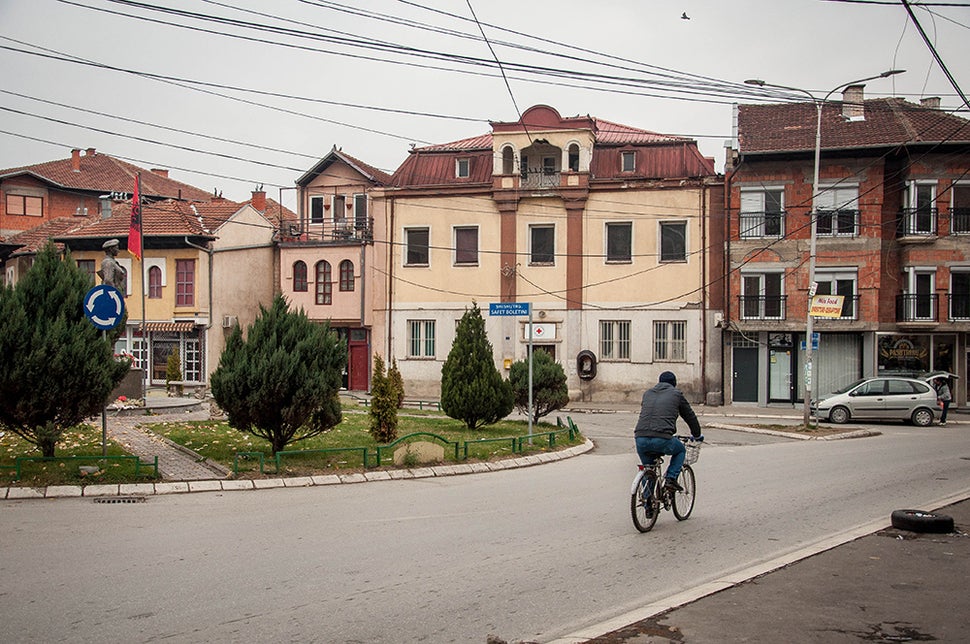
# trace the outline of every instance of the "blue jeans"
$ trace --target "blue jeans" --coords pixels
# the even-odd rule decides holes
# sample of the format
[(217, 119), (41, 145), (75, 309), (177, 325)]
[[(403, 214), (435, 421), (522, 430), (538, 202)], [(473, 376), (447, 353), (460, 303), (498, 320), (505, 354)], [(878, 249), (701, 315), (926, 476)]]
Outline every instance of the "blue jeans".
[(683, 466), (686, 454), (685, 446), (678, 438), (635, 437), (636, 449), (642, 463), (648, 466), (653, 464), (654, 460), (651, 453), (658, 453), (672, 456), (666, 472), (666, 477), (676, 479), (679, 475)]

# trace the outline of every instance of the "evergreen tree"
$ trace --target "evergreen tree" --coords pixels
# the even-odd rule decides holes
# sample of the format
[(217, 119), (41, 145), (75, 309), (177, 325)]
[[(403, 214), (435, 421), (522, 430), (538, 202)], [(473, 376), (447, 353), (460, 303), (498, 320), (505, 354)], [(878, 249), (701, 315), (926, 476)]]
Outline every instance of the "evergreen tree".
[(113, 355), (113, 342), (118, 333), (106, 333), (95, 328), (83, 313), (84, 297), (91, 286), (91, 280), (68, 255), (62, 260), (52, 243), (48, 243), (38, 254), (32, 267), (13, 288), (0, 287), (0, 354), (4, 363), (0, 373), (0, 427), (13, 432), (39, 448), (43, 456), (52, 457), (64, 431), (101, 412), (111, 392), (123, 379), (129, 368), (129, 362), (116, 360)]
[(398, 368), (396, 361), (396, 358), (392, 358), (391, 367), (388, 369), (387, 376), (396, 394), (396, 404), (398, 409), (403, 408), (404, 398), (405, 394), (402, 374)]
[(389, 443), (396, 440), (398, 419), (397, 410), (397, 392), (392, 382), (385, 374), (385, 364), (380, 354), (375, 354), (371, 390), (370, 419), (370, 433), (378, 443)]
[(238, 324), (231, 332), (218, 367), (211, 376), (210, 381), (213, 397), (226, 414), (231, 427), (269, 441), (274, 454), (291, 443), (316, 436), (334, 427), (342, 418), (338, 396), (347, 357), (346, 346), (328, 326), (311, 322), (303, 311), (291, 311), (282, 295), (277, 295), (269, 309), (260, 305), (260, 314), (248, 328), (245, 340)]
[[(547, 351), (533, 350), (533, 422), (537, 422), (542, 417), (565, 406), (569, 401), (566, 375), (561, 365), (553, 360)], [(509, 380), (514, 392), (516, 409), (521, 413), (528, 414), (529, 394), (528, 360), (514, 362), (511, 367)]]
[[(182, 381), (182, 375), (180, 358), (178, 349), (176, 347), (169, 355), (167, 359), (166, 370), (166, 389), (171, 392), (172, 382), (178, 382)], [(183, 385), (176, 385), (176, 392), (179, 396), (183, 394)]]
[(448, 416), (463, 422), (469, 430), (497, 422), (509, 414), (513, 410), (514, 397), (510, 383), (504, 379), (495, 366), (492, 346), (487, 338), (484, 320), (475, 302), (458, 323), (455, 340), (442, 369), (441, 384), (441, 408)]

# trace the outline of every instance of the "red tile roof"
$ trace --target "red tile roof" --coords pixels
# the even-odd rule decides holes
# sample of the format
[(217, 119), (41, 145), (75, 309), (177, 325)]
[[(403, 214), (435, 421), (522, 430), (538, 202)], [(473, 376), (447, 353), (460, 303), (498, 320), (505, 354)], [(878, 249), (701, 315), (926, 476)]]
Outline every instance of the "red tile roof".
[[(970, 143), (970, 121), (939, 110), (914, 104), (898, 98), (864, 100), (864, 120), (848, 120), (842, 116), (842, 103), (836, 100), (823, 105), (821, 145), (823, 149), (867, 148), (919, 143)], [(739, 106), (738, 127), (740, 149), (741, 153), (764, 153), (814, 150), (817, 124), (817, 111), (814, 103), (798, 103), (761, 105), (747, 104)]]
[[(142, 233), (144, 237), (191, 236), (214, 237), (209, 227), (219, 220), (219, 208), (213, 209), (211, 216), (207, 222), (200, 212), (200, 207), (208, 211), (203, 204), (193, 204), (182, 201), (167, 200), (153, 203), (147, 203), (142, 205)], [(112, 238), (127, 239), (129, 233), (131, 207), (129, 202), (113, 202), (111, 216), (105, 219), (96, 218), (88, 225), (57, 236), (60, 239), (101, 239)], [(228, 202), (236, 207), (231, 212), (238, 210), (239, 204)]]
[(132, 193), (135, 173), (141, 173), (141, 191), (144, 198), (178, 198), (192, 200), (207, 200), (213, 197), (208, 192), (112, 157), (90, 150), (77, 156), (79, 171), (74, 171), (74, 160), (70, 158), (0, 170), (0, 179), (23, 174), (28, 174), (65, 189), (106, 193), (111, 192)]
[[(37, 252), (52, 238), (59, 237), (80, 229), (98, 219), (97, 215), (91, 216), (86, 217), (65, 217), (55, 218), (33, 228), (8, 237), (5, 243), (23, 246), (11, 254), (13, 255), (29, 255)], [(56, 244), (61, 249), (63, 244)]]
[(332, 164), (339, 160), (353, 168), (368, 180), (378, 185), (390, 185), (392, 179), (391, 175), (346, 153), (334, 146), (330, 152), (295, 182), (299, 186), (304, 186), (321, 174)]

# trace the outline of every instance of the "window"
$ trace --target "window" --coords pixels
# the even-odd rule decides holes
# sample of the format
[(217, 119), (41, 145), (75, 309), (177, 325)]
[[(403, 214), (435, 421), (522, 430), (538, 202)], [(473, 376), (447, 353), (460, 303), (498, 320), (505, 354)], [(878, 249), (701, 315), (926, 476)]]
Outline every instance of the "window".
[(478, 227), (457, 227), (454, 229), (455, 237), (455, 265), (478, 265)]
[(600, 322), (600, 356), (602, 360), (630, 360), (630, 321), (626, 320), (612, 321), (604, 320)]
[(502, 149), (502, 175), (510, 175), (514, 173), (514, 151), (512, 147), (507, 146)]
[(970, 185), (953, 185), (952, 190), (950, 208), (951, 217), (950, 224), (950, 234), (965, 234), (970, 233)]
[(856, 290), (857, 276), (855, 270), (842, 271), (820, 270), (816, 272), (817, 294), (822, 295), (840, 295), (844, 296), (841, 318), (846, 319), (855, 319), (857, 310), (856, 304), (857, 296)]
[(292, 268), (293, 272), (293, 292), (308, 292), (308, 277), (307, 266), (305, 262), (301, 260), (295, 261)]
[(530, 227), (530, 264), (554, 264), (554, 226), (548, 225), (536, 225)]
[(185, 381), (201, 382), (203, 378), (201, 343), (199, 339), (187, 337), (184, 342), (184, 351), (185, 357), (183, 361), (183, 376)]
[(919, 184), (912, 182), (907, 184), (904, 199), (905, 206), (900, 221), (900, 234), (904, 236), (909, 235), (931, 235), (936, 233), (937, 216), (936, 201), (936, 183)]
[(621, 172), (631, 173), (634, 172), (636, 168), (635, 163), (636, 161), (635, 152), (631, 151), (626, 151), (621, 153)]
[(148, 270), (148, 299), (160, 299), (162, 296), (162, 272), (160, 266), (150, 266)]
[(949, 316), (950, 320), (970, 320), (970, 268), (959, 270), (951, 268), (949, 303)]
[(742, 274), (742, 290), (740, 308), (742, 319), (785, 319), (785, 297), (782, 292), (783, 280), (783, 273), (765, 273), (761, 274)]
[(739, 235), (740, 239), (753, 238), (778, 238), (784, 236), (784, 190), (780, 188), (767, 190), (742, 190), (740, 204), (739, 227)]
[(322, 260), (316, 263), (315, 270), (316, 281), (315, 290), (315, 302), (319, 305), (328, 305), (332, 304), (332, 272), (330, 263), (324, 260)]
[(348, 260), (342, 260), (339, 266), (339, 291), (351, 292), (354, 291), (355, 285), (354, 266), (352, 261)]
[(552, 156), (545, 156), (542, 158), (543, 172), (544, 176), (550, 176), (555, 174), (557, 170), (556, 166), (557, 164), (557, 158)]
[(654, 321), (654, 361), (673, 361), (682, 362), (686, 360), (686, 321)]
[(574, 143), (568, 146), (568, 169), (573, 172), (578, 172), (579, 170), (580, 153), (578, 144)]
[(369, 228), (368, 207), (368, 199), (366, 194), (354, 194), (354, 226), (356, 230), (364, 230)]
[(606, 223), (606, 262), (618, 262), (628, 263), (632, 261), (632, 222)]
[(660, 261), (664, 262), (673, 261), (686, 261), (686, 222), (660, 222)]
[(415, 358), (431, 358), (435, 357), (435, 320), (408, 320), (408, 357)]
[(858, 186), (838, 187), (823, 188), (817, 198), (817, 208), (816, 229), (818, 235), (829, 236), (855, 236), (859, 234)]
[(43, 217), (43, 198), (41, 197), (11, 194), (6, 194), (6, 215), (32, 216)]
[(345, 225), (347, 216), (346, 209), (347, 204), (345, 195), (334, 195), (332, 198), (332, 219), (335, 225), (335, 228), (340, 227)]
[(313, 196), (310, 200), (310, 224), (321, 224), (324, 222), (325, 202), (325, 197), (321, 196)]
[(96, 271), (96, 265), (95, 260), (79, 259), (81, 260), (77, 260), (77, 265), (80, 270), (86, 274), (87, 274), (93, 284), (95, 283)]
[(461, 178), (468, 178), (470, 175), (470, 158), (460, 158), (456, 160), (456, 177)]
[(195, 259), (176, 259), (176, 306), (194, 306), (194, 291)]
[(405, 242), (405, 266), (425, 266), (429, 265), (429, 228), (409, 228), (404, 230)]

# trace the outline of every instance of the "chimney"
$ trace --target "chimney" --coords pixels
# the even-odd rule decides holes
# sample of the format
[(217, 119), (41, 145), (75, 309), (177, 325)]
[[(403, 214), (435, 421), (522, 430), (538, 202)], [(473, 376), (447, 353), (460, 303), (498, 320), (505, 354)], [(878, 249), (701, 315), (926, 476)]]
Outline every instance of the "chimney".
[(843, 92), (843, 117), (850, 121), (859, 120), (864, 120), (864, 85), (851, 85), (845, 88)]
[(260, 212), (266, 212), (266, 193), (262, 190), (254, 190), (252, 193), (252, 197), (251, 204), (254, 209)]
[(80, 172), (80, 149), (72, 149), (71, 154), (71, 167), (74, 172)]
[(920, 99), (920, 105), (925, 108), (930, 109), (939, 110), (940, 108), (941, 101), (940, 97), (928, 97)]
[(87, 148), (85, 152), (85, 156), (95, 156), (96, 152), (96, 148)]
[(169, 170), (167, 169), (152, 168), (151, 171), (152, 173), (165, 178), (169, 178)]

